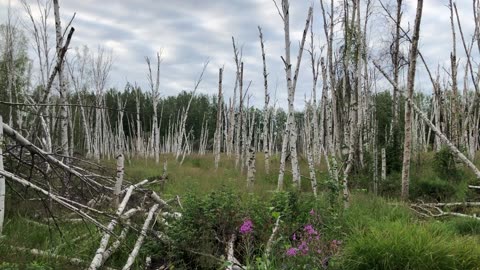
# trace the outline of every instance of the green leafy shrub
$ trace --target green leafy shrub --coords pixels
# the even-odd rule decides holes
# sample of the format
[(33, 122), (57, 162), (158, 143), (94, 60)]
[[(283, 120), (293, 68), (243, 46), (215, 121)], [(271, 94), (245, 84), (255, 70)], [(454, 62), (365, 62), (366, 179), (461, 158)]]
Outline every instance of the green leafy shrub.
[(480, 262), (480, 248), (476, 240), (470, 237), (459, 237), (450, 232), (447, 226), (440, 223), (422, 224), (403, 223), (405, 222), (396, 222), (379, 223), (365, 230), (358, 230), (346, 241), (342, 255), (339, 260), (340, 269), (361, 270), (388, 269), (421, 269), (425, 270), (442, 269), (478, 269)]
[[(399, 195), (401, 188), (401, 173), (399, 172), (392, 172), (391, 174), (387, 174), (385, 181), (380, 180), (379, 178), (379, 190), (382, 195), (390, 197), (395, 197)], [(380, 174), (378, 177), (380, 178)]]
[(18, 270), (19, 268), (17, 264), (10, 263), (6, 262), (2, 262), (1, 264), (0, 262), (0, 270)]
[(457, 168), (455, 158), (452, 152), (447, 148), (442, 148), (441, 150), (435, 153), (433, 161), (433, 167), (437, 176), (445, 180), (457, 181), (461, 180), (461, 171)]
[(455, 195), (457, 191), (457, 187), (451, 183), (448, 182), (437, 177), (430, 179), (421, 179), (412, 183), (411, 194), (412, 198), (419, 198), (432, 200), (439, 201), (443, 201), (449, 198), (451, 198)]

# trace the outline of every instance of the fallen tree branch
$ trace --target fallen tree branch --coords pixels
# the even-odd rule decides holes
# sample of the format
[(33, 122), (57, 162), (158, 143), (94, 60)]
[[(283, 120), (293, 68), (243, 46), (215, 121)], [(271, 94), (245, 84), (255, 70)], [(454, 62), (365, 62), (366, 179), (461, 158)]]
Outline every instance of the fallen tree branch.
[[(450, 141), (428, 118), (426, 114), (407, 96), (406, 96), (404, 91), (399, 91), (413, 109), (420, 117), (431, 129), (446, 145), (453, 154), (457, 157), (469, 168), (473, 171), (479, 181), (480, 179), (480, 170), (452, 143)], [(399, 89), (397, 84), (391, 79), (375, 61), (372, 62), (375, 66), (390, 83), (393, 86)]]
[(453, 216), (473, 219), (480, 220), (480, 217), (465, 214), (456, 212), (444, 211), (440, 208), (434, 204), (411, 204), (409, 208), (418, 214), (425, 217), (433, 217), (435, 218), (447, 216)]
[(145, 237), (148, 229), (155, 213), (159, 207), (159, 205), (155, 203), (150, 209), (139, 236), (136, 242), (134, 247), (129, 256), (126, 263), (122, 269), (123, 270), (129, 270), (133, 264), (143, 243)]
[(265, 252), (265, 256), (268, 258), (270, 254), (274, 239), (279, 229), (280, 221), (281, 216), (278, 216), (277, 220), (276, 220), (274, 228), (272, 229), (272, 233), (269, 238), (268, 243), (267, 241)]
[(16, 181), (24, 186), (29, 187), (40, 192), (49, 197), (53, 200), (59, 204), (72, 211), (83, 217), (94, 224), (98, 227), (104, 230), (109, 230), (105, 226), (87, 214), (76, 207), (62, 200), (59, 196), (47, 191), (40, 187), (28, 181), (9, 172), (4, 170), (0, 170), (0, 175), (2, 175), (9, 179)]
[[(39, 256), (54, 259), (58, 259), (62, 260), (67, 261), (73, 265), (82, 266), (88, 265), (88, 262), (78, 258), (72, 258), (65, 256), (59, 255), (49, 252), (37, 249), (31, 249), (23, 247), (11, 246), (8, 247), (11, 249), (21, 252), (28, 253), (35, 256)], [(105, 267), (103, 268), (106, 270), (116, 270), (115, 268)]]
[[(88, 269), (91, 270), (95, 270), (102, 266), (103, 261), (104, 263), (103, 257), (110, 239), (111, 234), (118, 222), (117, 218), (113, 218), (110, 222), (107, 228), (107, 230), (104, 234), (100, 242), (99, 248), (98, 248), (92, 261)], [(126, 193), (116, 212), (116, 217), (117, 217), (120, 218), (136, 186), (137, 185), (131, 185), (126, 191)], [(144, 180), (142, 183), (146, 181), (148, 182), (148, 180)]]
[(113, 188), (103, 185), (92, 179), (87, 177), (75, 169), (67, 165), (61, 161), (55, 158), (50, 154), (46, 152), (40, 148), (36, 146), (25, 138), (19, 133), (7, 125), (8, 124), (3, 123), (3, 132), (8, 136), (19, 144), (24, 147), (31, 152), (36, 154), (42, 157), (46, 161), (55, 165), (76, 176), (82, 180), (87, 183), (92, 183), (98, 187), (113, 191)]

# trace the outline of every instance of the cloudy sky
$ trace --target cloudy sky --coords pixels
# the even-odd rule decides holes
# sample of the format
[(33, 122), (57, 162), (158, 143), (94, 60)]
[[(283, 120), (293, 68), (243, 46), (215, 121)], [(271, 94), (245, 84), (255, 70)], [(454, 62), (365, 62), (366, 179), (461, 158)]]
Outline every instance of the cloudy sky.
[[(276, 98), (279, 106), (286, 107), (285, 75), (280, 57), (284, 50), (282, 22), (271, 0), (138, 0), (134, 1), (122, 0), (64, 0), (60, 2), (62, 20), (67, 22), (76, 11), (76, 17), (72, 25), (76, 28), (71, 44), (72, 48), (87, 45), (92, 51), (102, 45), (113, 52), (113, 66), (108, 85), (122, 89), (127, 82), (135, 82), (146, 89), (147, 85), (145, 56), (154, 58), (157, 51), (163, 50), (163, 60), (161, 68), (161, 96), (175, 95), (182, 90), (191, 90), (205, 62), (210, 61), (198, 92), (212, 94), (217, 93), (218, 69), (224, 65), (224, 91), (227, 98), (232, 95), (235, 75), (231, 38), (233, 35), (243, 50), (246, 83), (251, 80), (252, 84), (249, 92), (252, 96), (250, 103), (259, 107), (263, 102), (263, 84), (261, 54), (257, 26), (260, 25), (263, 29), (266, 48), (270, 90), (273, 96), (277, 88)], [(424, 14), (422, 23), (420, 49), (428, 61), (432, 70), (436, 70), (438, 65), (448, 67), (451, 47), (450, 16), (447, 6), (448, 0), (424, 0)], [(308, 6), (314, 3), (314, 16), (317, 47), (325, 43), (319, 1), (297, 0), (291, 2), (291, 15), (292, 59), (296, 59), (298, 44), (304, 25)], [(374, 0), (375, 6), (369, 39), (369, 47), (381, 47), (385, 38), (387, 21), (381, 13), (377, 0)], [(296, 106), (302, 107), (306, 96), (310, 96), (311, 86), (311, 75), (309, 59), (304, 56), (296, 97)], [(457, 0), (464, 33), (469, 40), (472, 35), (474, 26), (471, 0)], [(403, 22), (405, 28), (412, 25), (415, 13), (416, 0), (405, 0), (405, 16)], [(19, 17), (19, 21), (28, 23), (20, 0), (10, 0), (15, 15)], [(418, 90), (429, 92), (430, 85), (425, 78), (424, 68), (419, 65)], [(4, 21), (9, 0), (0, 0), (0, 22)], [(463, 49), (457, 32), (457, 47), (461, 58)], [(36, 0), (27, 0), (36, 13)], [(51, 20), (53, 25), (53, 10)]]

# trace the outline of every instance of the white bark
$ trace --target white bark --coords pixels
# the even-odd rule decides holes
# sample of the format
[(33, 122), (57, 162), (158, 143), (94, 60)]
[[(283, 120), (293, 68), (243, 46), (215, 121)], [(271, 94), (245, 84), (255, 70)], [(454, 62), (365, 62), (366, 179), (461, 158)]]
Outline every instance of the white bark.
[[(66, 103), (67, 105), (67, 91), (65, 81), (64, 72), (64, 65), (60, 64), (58, 71), (58, 76), (60, 99), (60, 145), (61, 151), (63, 156), (68, 157), (69, 155), (68, 130), (68, 117)], [(59, 0), (53, 0), (54, 12), (55, 19), (56, 45), (56, 52), (58, 57), (62, 54), (63, 46), (63, 37), (60, 17), (59, 8)], [(65, 160), (68, 161), (68, 159)]]
[(124, 156), (121, 152), (117, 157), (117, 173), (115, 185), (114, 190), (114, 198), (115, 206), (119, 207), (118, 206), (119, 202), (119, 198), (123, 181), (124, 171)]
[(382, 148), (381, 151), (381, 163), (382, 161), (381, 168), (381, 178), (382, 182), (385, 182), (386, 180), (386, 152), (385, 148)]
[(142, 245), (148, 229), (153, 218), (159, 206), (158, 204), (154, 204), (150, 209), (139, 236), (134, 246), (134, 247), (129, 256), (126, 263), (122, 269), (122, 270), (126, 270), (130, 269), (134, 262)]
[[(2, 175), (0, 175), (0, 238), (2, 235), (4, 221), (5, 209), (5, 193), (6, 189), (5, 182), (5, 177)], [(3, 157), (4, 138), (3, 135), (3, 128), (1, 128), (3, 125), (3, 120), (1, 114), (0, 117), (0, 170), (4, 170)]]
[(218, 98), (217, 111), (216, 128), (214, 142), (214, 154), (215, 170), (217, 170), (219, 165), (221, 148), (222, 134), (222, 101), (222, 84), (223, 72), (223, 68), (219, 68), (219, 76), (218, 95), (217, 100)]
[(160, 95), (159, 91), (160, 69), (160, 65), (162, 60), (161, 57), (161, 53), (157, 53), (157, 65), (155, 81), (153, 76), (149, 58), (147, 57), (145, 58), (148, 66), (149, 73), (147, 75), (150, 87), (154, 113), (153, 116), (152, 135), (153, 141), (153, 150), (156, 164), (159, 164), (160, 141), (158, 121), (158, 114), (157, 109)]
[[(117, 219), (120, 218), (134, 190), (138, 184), (136, 185), (132, 185), (128, 188), (124, 197), (115, 214), (115, 218), (111, 220), (107, 227), (107, 231), (106, 231), (101, 239), (99, 247), (96, 251), (95, 255), (88, 269), (89, 270), (94, 270), (99, 268), (102, 266), (104, 254), (106, 250), (112, 233), (114, 229), (118, 222)], [(143, 183), (144, 181), (140, 182)]]
[(263, 148), (265, 163), (265, 170), (266, 174), (269, 174), (270, 168), (270, 157), (268, 136), (269, 116), (268, 106), (270, 97), (268, 91), (268, 77), (266, 63), (266, 59), (264, 46), (263, 35), (262, 30), (260, 26), (258, 26), (259, 34), (260, 41), (262, 54), (263, 70), (264, 83), (265, 97), (264, 111), (263, 115), (264, 119), (263, 124)]
[[(405, 110), (405, 123), (404, 152), (403, 156), (402, 177), (402, 199), (407, 201), (409, 194), (410, 161), (411, 155), (412, 133), (411, 128), (412, 130), (412, 105), (407, 103)], [(418, 52), (418, 44), (422, 12), (423, 4), (423, 0), (417, 0), (417, 8), (411, 49), (409, 57), (409, 66), (407, 84), (407, 88), (408, 94), (407, 98), (411, 100), (413, 97), (415, 78), (416, 67), (416, 63)]]
[(312, 6), (309, 8), (304, 31), (300, 44), (294, 76), (292, 77), (292, 70), (290, 46), (290, 29), (289, 6), (289, 0), (282, 0), (281, 10), (277, 7), (284, 24), (285, 58), (282, 58), (285, 66), (285, 70), (288, 92), (288, 117), (284, 140), (282, 144), (282, 151), (280, 163), (280, 169), (278, 181), (278, 188), (279, 190), (283, 189), (283, 177), (285, 168), (285, 164), (287, 140), (288, 135), (288, 142), (290, 146), (290, 151), (294, 185), (298, 188), (300, 188), (300, 172), (299, 168), (296, 143), (297, 143), (297, 133), (294, 115), (294, 101), (296, 85), (298, 77), (304, 47), (307, 34), (312, 16), (313, 10)]

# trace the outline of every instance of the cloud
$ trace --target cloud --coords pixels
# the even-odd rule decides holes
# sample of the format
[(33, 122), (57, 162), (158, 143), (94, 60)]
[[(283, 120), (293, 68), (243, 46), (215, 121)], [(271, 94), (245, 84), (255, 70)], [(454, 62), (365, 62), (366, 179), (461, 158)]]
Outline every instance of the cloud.
[[(110, 78), (110, 86), (122, 89), (126, 81), (135, 82), (147, 90), (145, 55), (154, 59), (157, 51), (163, 50), (163, 60), (161, 70), (161, 88), (162, 96), (174, 95), (183, 90), (190, 90), (199, 74), (205, 61), (210, 62), (199, 90), (200, 93), (216, 94), (218, 86), (218, 68), (224, 67), (224, 91), (227, 100), (233, 93), (235, 78), (235, 70), (231, 37), (235, 36), (236, 40), (243, 50), (245, 70), (245, 84), (252, 80), (251, 92), (253, 105), (261, 107), (263, 103), (263, 81), (261, 55), (257, 26), (262, 26), (265, 40), (270, 89), (272, 96), (276, 86), (278, 105), (285, 108), (287, 103), (286, 85), (284, 68), (279, 56), (284, 55), (283, 24), (272, 0), (200, 0), (159, 0), (155, 1), (147, 0), (131, 1), (123, 0), (83, 1), (60, 1), (62, 18), (66, 23), (76, 11), (76, 17), (73, 25), (76, 29), (71, 46), (74, 47), (86, 45), (93, 51), (99, 46), (103, 46), (113, 51), (114, 64)], [(436, 69), (437, 64), (448, 66), (451, 41), (449, 11), (446, 5), (448, 0), (425, 0), (420, 48), (432, 69)], [(295, 64), (298, 48), (298, 40), (302, 34), (310, 1), (291, 1), (290, 5), (292, 60)], [(308, 55), (304, 53), (296, 96), (296, 107), (303, 107), (305, 96), (310, 97), (312, 80)], [(379, 32), (386, 20), (377, 7), (374, 15), (368, 41), (372, 49), (379, 47), (385, 34)], [(458, 1), (458, 6), (466, 39), (470, 40), (473, 30), (473, 16), (469, 1)], [(315, 1), (314, 14), (314, 28), (317, 39), (324, 45), (323, 22), (318, 1)], [(405, 5), (405, 14), (402, 26), (413, 25), (416, 4), (416, 0), (406, 0)], [(21, 18), (25, 15), (19, 0), (12, 0), (12, 7)], [(4, 21), (8, 0), (0, 0), (0, 19)], [(457, 48), (460, 57), (464, 57), (460, 36), (457, 30)], [(426, 75), (419, 71), (419, 81)], [(420, 84), (428, 89), (428, 83)], [(34, 7), (35, 1), (29, 0)], [(53, 10), (51, 20), (53, 25)]]

